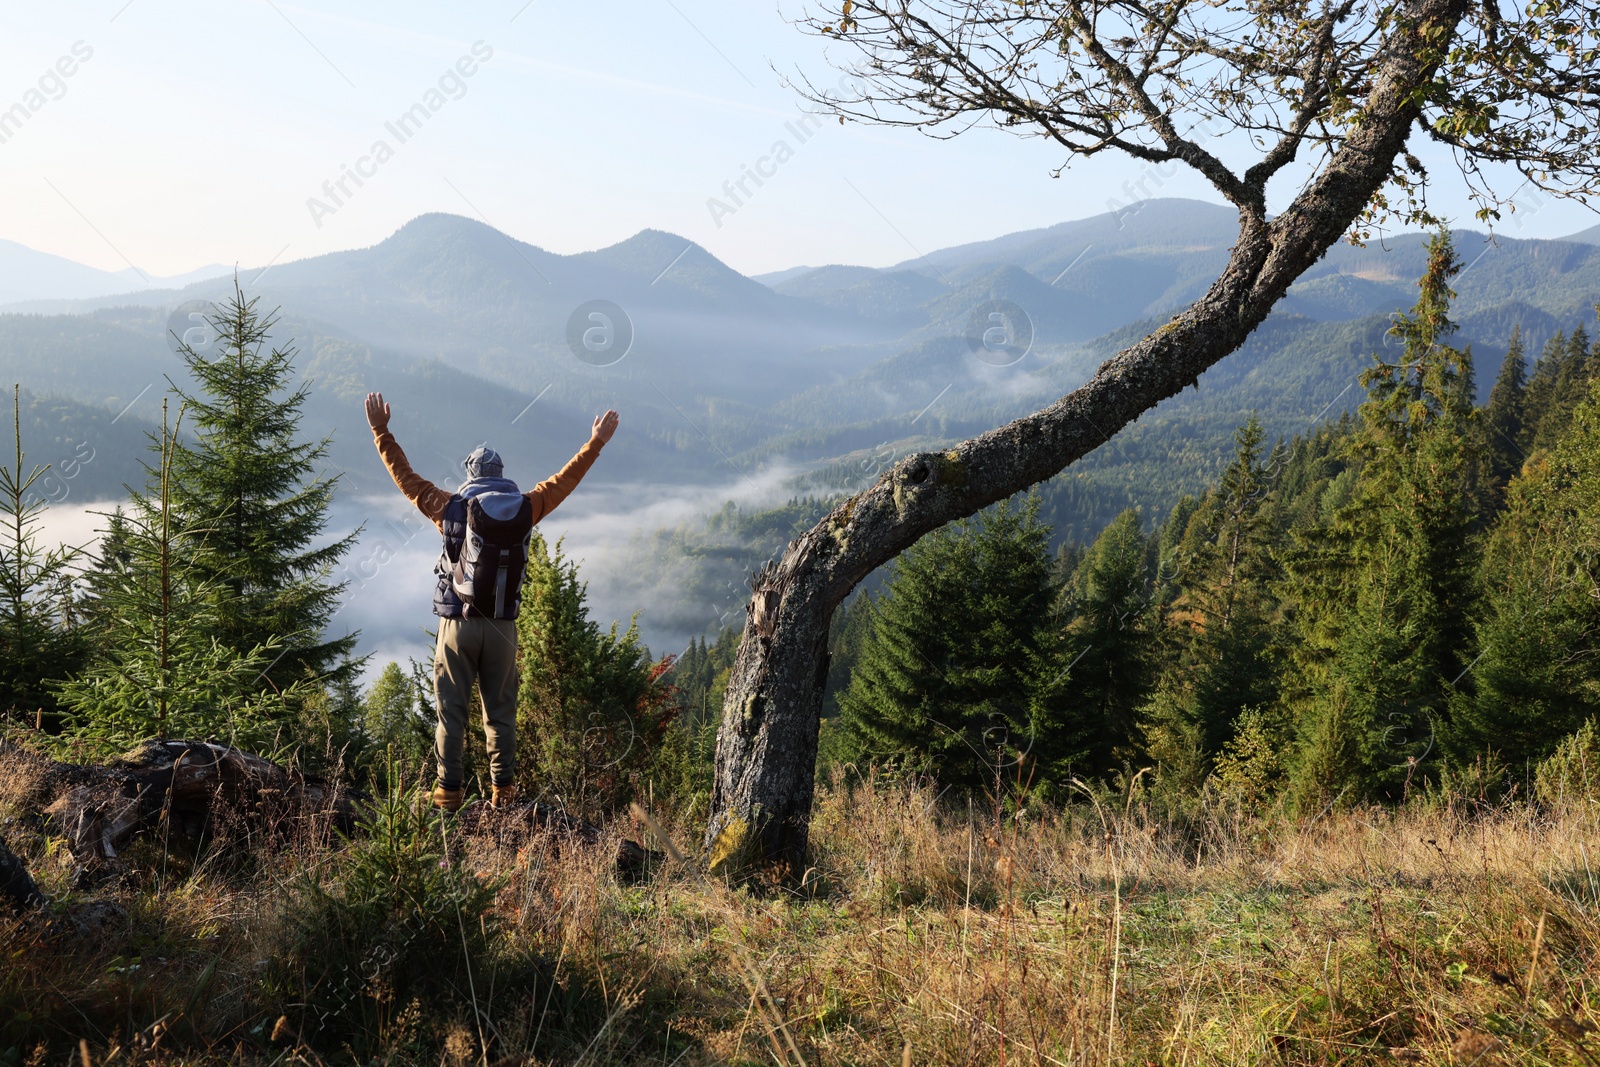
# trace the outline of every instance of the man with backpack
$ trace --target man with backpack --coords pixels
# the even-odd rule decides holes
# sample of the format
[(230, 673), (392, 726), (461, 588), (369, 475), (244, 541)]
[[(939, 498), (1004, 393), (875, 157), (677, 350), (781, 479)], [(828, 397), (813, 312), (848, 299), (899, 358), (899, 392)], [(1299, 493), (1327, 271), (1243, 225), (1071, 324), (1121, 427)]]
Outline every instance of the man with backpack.
[(434, 665), (437, 722), (435, 747), (438, 781), (431, 797), (434, 806), (454, 812), (463, 802), (462, 750), (472, 688), (476, 680), (483, 700), (485, 733), (493, 787), (492, 804), (498, 808), (515, 800), (515, 718), (518, 687), (515, 626), (533, 526), (557, 507), (583, 478), (619, 425), (617, 412), (609, 410), (594, 420), (591, 438), (559, 472), (525, 493), (503, 476), (501, 456), (481, 445), (464, 461), (468, 480), (454, 494), (433, 484), (414, 471), (389, 429), (390, 409), (379, 392), (366, 396), (366, 412), (381, 458), (400, 491), (439, 528), (443, 537), (433, 609), (439, 619)]

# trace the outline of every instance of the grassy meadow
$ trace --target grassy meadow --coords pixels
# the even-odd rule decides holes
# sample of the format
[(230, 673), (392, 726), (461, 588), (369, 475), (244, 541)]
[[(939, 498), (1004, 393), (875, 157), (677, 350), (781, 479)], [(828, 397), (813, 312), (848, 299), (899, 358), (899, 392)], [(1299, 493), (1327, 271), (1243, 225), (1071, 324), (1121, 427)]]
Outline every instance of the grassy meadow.
[(1002, 818), (914, 783), (836, 780), (819, 795), (811, 866), (797, 883), (735, 886), (703, 870), (692, 824), (615, 825), (672, 855), (641, 879), (618, 878), (612, 849), (488, 829), (470, 835), (399, 794), (377, 801), (370, 832), (348, 841), (312, 825), (269, 843), (219, 833), (203, 849), (145, 838), (104, 884), (76, 890), (58, 840), (15, 832), (29, 801), (27, 781), (0, 774), (7, 833), (54, 901), (48, 913), (0, 921), (0, 1062), (32, 1065), (137, 1063), (650, 1064), (1575, 1064), (1597, 1062), (1600, 1001), (1600, 807), (1591, 802), (1491, 805), (1420, 799), (1399, 810), (1354, 808), (1296, 822), (1217, 801), (1174, 813), (1147, 794), (1102, 795), (1060, 811), (1024, 809)]

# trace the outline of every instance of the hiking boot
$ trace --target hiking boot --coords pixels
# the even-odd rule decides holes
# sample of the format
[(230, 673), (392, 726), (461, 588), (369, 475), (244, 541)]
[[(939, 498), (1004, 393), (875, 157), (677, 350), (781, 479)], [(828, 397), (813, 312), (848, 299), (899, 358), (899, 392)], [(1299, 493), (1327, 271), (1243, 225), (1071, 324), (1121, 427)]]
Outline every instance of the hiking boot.
[(447, 789), (441, 784), (435, 787), (431, 795), (431, 800), (434, 807), (450, 812), (458, 811), (463, 804), (464, 790), (460, 788), (454, 789)]
[(493, 785), (491, 803), (494, 808), (506, 807), (515, 802), (518, 791), (516, 784), (501, 785)]

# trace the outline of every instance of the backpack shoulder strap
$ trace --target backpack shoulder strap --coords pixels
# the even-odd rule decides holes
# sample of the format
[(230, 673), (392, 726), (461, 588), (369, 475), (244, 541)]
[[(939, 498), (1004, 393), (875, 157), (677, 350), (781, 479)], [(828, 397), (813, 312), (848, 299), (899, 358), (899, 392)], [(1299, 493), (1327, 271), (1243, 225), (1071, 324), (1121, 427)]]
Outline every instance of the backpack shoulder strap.
[(445, 575), (458, 558), (466, 535), (469, 510), (469, 501), (458, 493), (451, 496), (447, 502), (440, 523), (442, 542), (441, 554), (435, 568), (436, 574)]

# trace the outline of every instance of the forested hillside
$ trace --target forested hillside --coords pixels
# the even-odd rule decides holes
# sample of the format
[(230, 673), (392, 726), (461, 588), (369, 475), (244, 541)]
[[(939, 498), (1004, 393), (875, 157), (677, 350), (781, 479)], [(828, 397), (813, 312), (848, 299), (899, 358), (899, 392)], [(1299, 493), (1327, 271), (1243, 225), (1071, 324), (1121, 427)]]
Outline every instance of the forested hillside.
[[(1469, 346), (1461, 345), (1452, 292), (1463, 266), (1448, 238), (1434, 239), (1414, 306), (1373, 339), (1353, 392), (1358, 410), (1285, 427), (1252, 414), (1233, 426), (1231, 446), (1218, 462), (1173, 475), (1170, 457), (1146, 459), (1144, 493), (1098, 529), (1059, 523), (1060, 483), (929, 536), (891, 565), (882, 587), (856, 595), (834, 623), (824, 756), (843, 764), (888, 766), (971, 789), (998, 788), (1018, 774), (1048, 795), (1081, 778), (1114, 781), (1151, 765), (1162, 788), (1184, 794), (1215, 787), (1254, 804), (1282, 795), (1309, 812), (1341, 799), (1391, 801), (1450, 782), (1475, 790), (1533, 789), (1535, 770), (1600, 709), (1599, 617), (1593, 599), (1600, 458), (1600, 391), (1591, 392), (1600, 349), (1583, 326), (1551, 335), (1530, 358), (1516, 328), (1484, 390)], [(679, 665), (686, 713), (715, 715), (738, 633), (725, 629), (713, 643), (694, 642)], [(1184, 476), (1202, 479), (1200, 492), (1185, 492)]]

